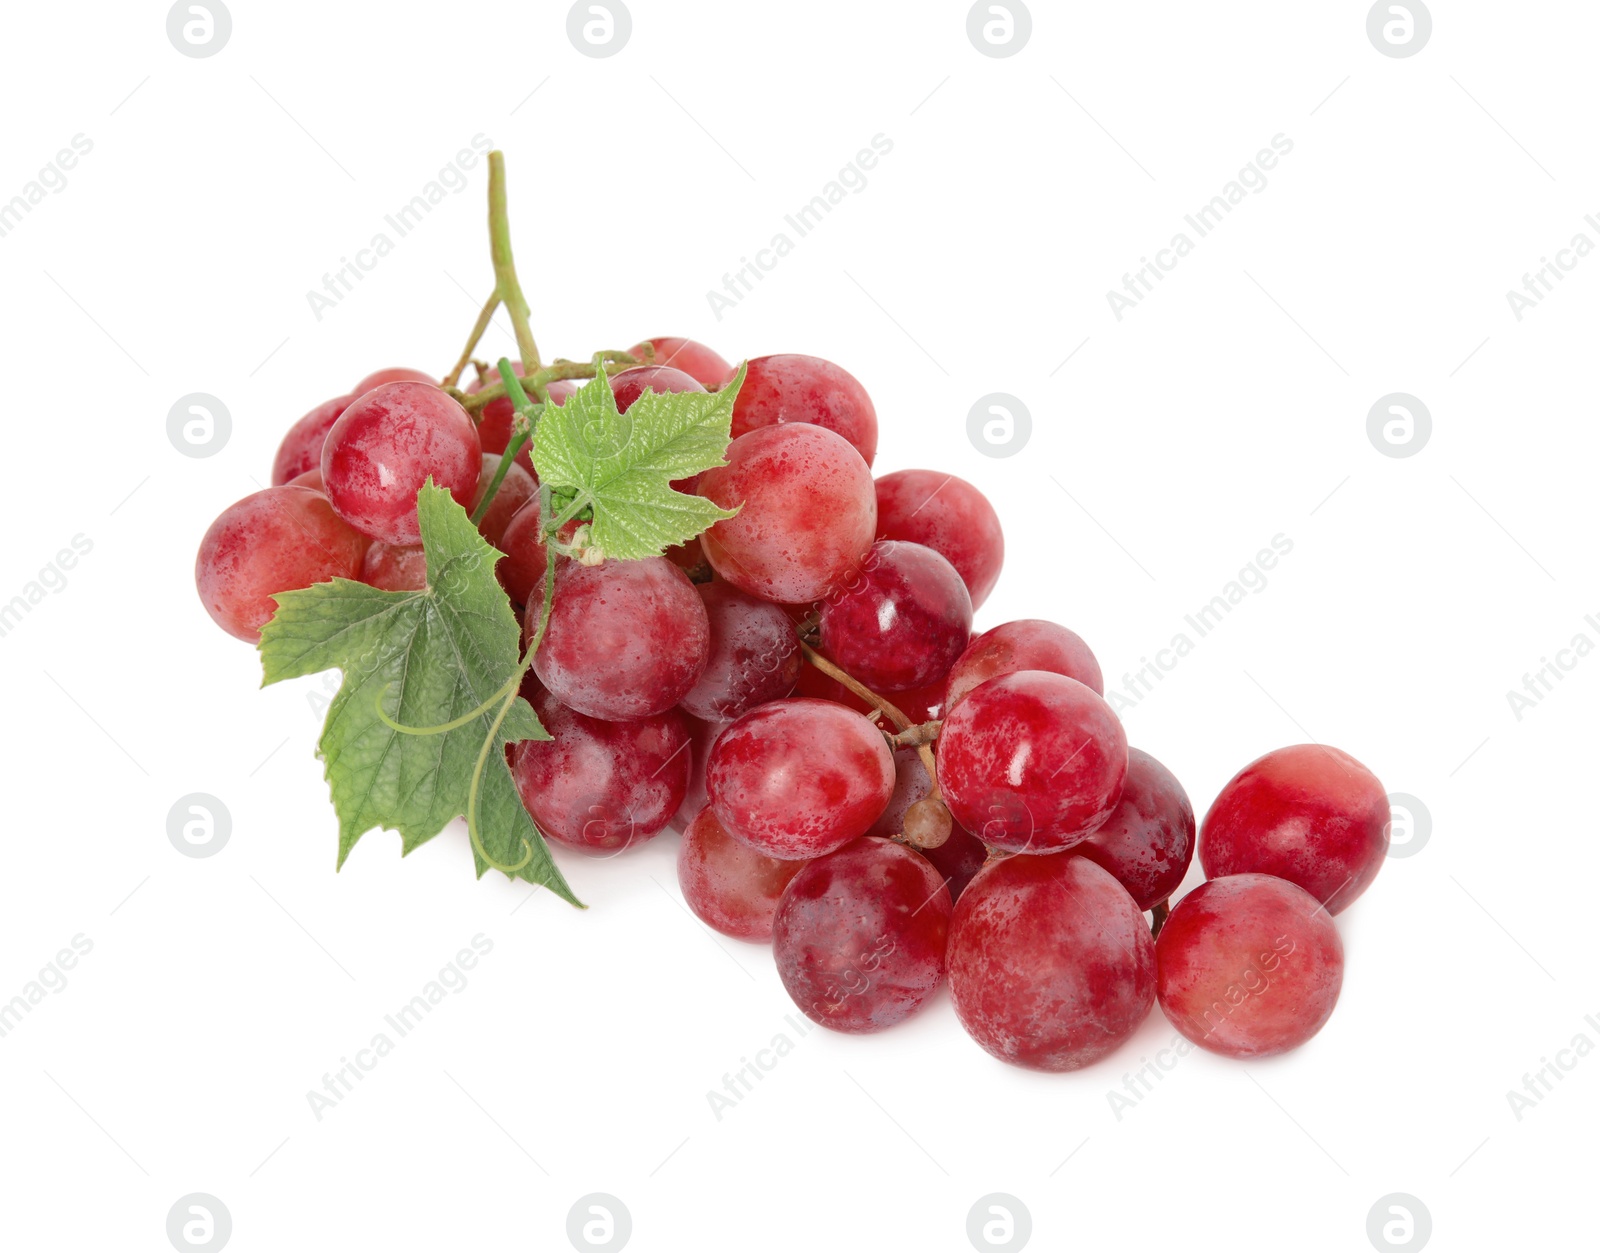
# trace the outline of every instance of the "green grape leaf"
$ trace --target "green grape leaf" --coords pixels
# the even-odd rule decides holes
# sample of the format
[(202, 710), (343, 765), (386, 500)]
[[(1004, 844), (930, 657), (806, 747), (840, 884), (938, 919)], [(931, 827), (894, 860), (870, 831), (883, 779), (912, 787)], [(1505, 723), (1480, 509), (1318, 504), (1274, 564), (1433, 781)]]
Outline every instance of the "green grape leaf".
[(602, 373), (558, 406), (546, 406), (535, 429), (533, 459), (541, 482), (556, 492), (573, 491), (575, 504), (592, 509), (588, 546), (606, 558), (633, 559), (654, 557), (697, 536), (715, 522), (735, 515), (703, 498), (673, 490), (671, 483), (723, 464), (730, 437), (734, 401), (746, 375), (743, 364), (732, 381), (720, 391), (709, 393), (643, 393), (624, 414), (618, 411), (608, 378)]
[[(342, 578), (278, 595), (276, 613), (263, 629), (259, 646), (266, 684), (338, 668), (344, 679), (328, 710), (318, 749), (340, 824), (339, 867), (362, 835), (376, 826), (399, 831), (404, 856), (465, 813), (472, 774), (502, 700), (452, 730), (429, 735), (399, 733), (378, 716), (379, 701), (389, 719), (408, 727), (434, 727), (460, 719), (490, 702), (519, 669), (520, 633), (509, 601), (493, 574), (499, 554), (484, 540), (460, 505), (430, 481), (419, 491), (418, 508), (428, 583), (423, 591), (388, 592)], [(550, 738), (527, 701), (518, 695), (495, 735), (477, 795), (477, 828), (485, 853), (502, 867), (518, 866), (514, 876), (545, 887), (579, 906), (516, 791), (503, 748), (512, 741)], [(481, 877), (491, 865), (474, 849), (477, 874)]]

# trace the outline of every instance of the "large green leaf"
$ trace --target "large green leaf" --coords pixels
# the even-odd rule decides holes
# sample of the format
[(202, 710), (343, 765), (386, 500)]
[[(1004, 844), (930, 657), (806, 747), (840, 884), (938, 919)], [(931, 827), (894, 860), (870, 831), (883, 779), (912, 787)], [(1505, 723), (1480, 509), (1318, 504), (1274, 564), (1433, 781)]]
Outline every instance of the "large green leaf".
[(541, 481), (558, 494), (571, 496), (592, 510), (588, 546), (607, 558), (635, 559), (657, 556), (673, 545), (686, 543), (718, 520), (735, 515), (703, 498), (674, 490), (670, 484), (723, 464), (730, 437), (734, 401), (746, 374), (743, 364), (734, 379), (719, 392), (643, 393), (624, 414), (619, 412), (608, 380), (602, 373), (558, 406), (545, 406), (535, 431), (533, 460)]
[[(277, 613), (263, 629), (260, 646), (266, 684), (336, 668), (344, 673), (341, 688), (331, 703), (318, 747), (340, 824), (339, 866), (362, 835), (376, 826), (398, 831), (407, 854), (466, 811), (471, 776), (501, 702), (452, 730), (427, 736), (397, 732), (378, 716), (379, 701), (390, 719), (408, 727), (432, 727), (452, 722), (485, 704), (518, 669), (520, 634), (509, 601), (493, 575), (498, 553), (483, 540), (463, 509), (432, 481), (419, 492), (418, 509), (427, 567), (427, 588), (418, 592), (388, 592), (342, 579), (279, 595)], [(511, 741), (549, 738), (529, 704), (519, 696), (496, 733), (480, 783), (476, 825), (485, 853), (502, 867), (520, 865), (515, 874), (578, 904), (517, 794), (503, 749)], [(490, 866), (473, 850), (480, 877)]]

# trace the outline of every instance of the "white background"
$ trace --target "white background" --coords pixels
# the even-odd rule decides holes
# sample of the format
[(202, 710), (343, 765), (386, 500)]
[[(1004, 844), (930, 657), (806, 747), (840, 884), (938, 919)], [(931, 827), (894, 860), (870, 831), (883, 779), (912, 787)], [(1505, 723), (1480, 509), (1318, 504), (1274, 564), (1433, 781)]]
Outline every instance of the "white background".
[[(1581, 1033), (1600, 1045), (1593, 945), (1595, 658), (1518, 720), (1506, 697), (1600, 612), (1594, 565), (1594, 338), (1600, 259), (1587, 259), (1519, 323), (1505, 296), (1600, 210), (1592, 65), (1600, 16), (1590, 4), (1435, 4), (1428, 47), (1404, 60), (1374, 50), (1363, 4), (1035, 5), (1030, 43), (1006, 60), (974, 51), (963, 4), (634, 4), (631, 42), (608, 60), (578, 54), (558, 3), (233, 3), (229, 44), (206, 60), (174, 51), (161, 4), (12, 5), (6, 12), (0, 200), (10, 199), (80, 132), (94, 149), (0, 244), (9, 464), (0, 601), (11, 598), (80, 533), (94, 549), (1, 643), (10, 820), (0, 892), (0, 999), (10, 999), (80, 932), (94, 949), (0, 1044), (8, 1248), (165, 1250), (167, 1210), (187, 1192), (214, 1194), (233, 1215), (232, 1249), (560, 1249), (575, 1200), (602, 1191), (628, 1206), (635, 1249), (965, 1248), (968, 1210), (1001, 1191), (1031, 1212), (1034, 1248), (1366, 1250), (1368, 1210), (1395, 1191), (1426, 1204), (1437, 1250), (1580, 1247), (1588, 1238), (1600, 1056), (1584, 1057), (1519, 1121), (1506, 1095)], [(489, 285), (482, 166), (320, 321), (306, 296), (479, 133), (507, 151), (518, 256), (545, 354), (580, 356), (656, 333), (696, 336), (732, 357), (795, 350), (835, 359), (865, 382), (881, 415), (880, 471), (926, 465), (970, 478), (1000, 507), (1008, 568), (978, 624), (1049, 616), (1087, 637), (1116, 688), (1280, 532), (1294, 551), (1125, 718), (1131, 739), (1175, 770), (1202, 811), (1233, 771), (1268, 748), (1313, 737), (1353, 753), (1431, 814), (1432, 837), (1338, 919), (1348, 955), (1344, 997), (1325, 1031), (1294, 1055), (1251, 1065), (1191, 1054), (1119, 1120), (1106, 1095), (1173, 1038), (1159, 1011), (1114, 1059), (1063, 1077), (1004, 1068), (965, 1038), (943, 996), (908, 1024), (869, 1039), (796, 1032), (766, 949), (712, 936), (680, 904), (672, 834), (617, 860), (560, 859), (588, 912), (498, 880), (474, 881), (459, 826), (401, 862), (394, 834), (371, 832), (335, 876), (336, 825), (314, 753), (317, 679), (260, 690), (256, 654), (209, 623), (192, 590), (193, 550), (216, 512), (266, 481), (279, 435), (298, 415), (380, 365), (449, 366)], [(720, 321), (705, 297), (880, 132), (894, 144), (867, 182)], [(1281, 132), (1294, 151), (1120, 323), (1105, 296)], [(306, 1097), (480, 932), (494, 948), (438, 1010), (318, 1122)], [(1374, 400), (1401, 390), (1427, 403), (1433, 436), (1413, 458), (1380, 456), (1365, 433)], [(1017, 395), (1034, 415), (1028, 446), (1002, 460), (967, 441), (967, 410), (986, 392)], [(224, 801), (233, 835), (214, 858), (181, 857), (166, 836), (168, 809), (191, 791)], [(194, 391), (225, 401), (233, 435), (213, 457), (180, 456), (165, 433), (172, 402)], [(795, 1047), (720, 1121), (706, 1094), (782, 1032)]]

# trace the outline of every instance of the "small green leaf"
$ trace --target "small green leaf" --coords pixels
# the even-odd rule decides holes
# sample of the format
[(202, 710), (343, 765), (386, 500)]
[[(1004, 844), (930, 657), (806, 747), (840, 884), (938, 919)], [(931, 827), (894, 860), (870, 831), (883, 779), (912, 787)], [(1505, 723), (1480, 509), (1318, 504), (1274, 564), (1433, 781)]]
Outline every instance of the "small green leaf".
[(592, 509), (591, 544), (607, 558), (634, 559), (658, 556), (674, 545), (689, 541), (720, 519), (735, 516), (701, 497), (675, 491), (669, 484), (722, 464), (730, 438), (733, 404), (746, 373), (744, 365), (726, 387), (715, 393), (643, 393), (624, 414), (618, 411), (608, 378), (602, 373), (558, 406), (548, 406), (540, 418), (534, 439), (534, 463), (541, 481), (557, 493), (567, 490)]
[[(427, 567), (427, 589), (417, 592), (387, 592), (342, 578), (278, 596), (278, 610), (261, 633), (264, 685), (336, 668), (344, 673), (341, 687), (330, 706), (318, 746), (340, 823), (339, 866), (365, 831), (379, 826), (400, 832), (404, 856), (465, 812), (473, 767), (501, 702), (497, 701), (458, 728), (432, 735), (401, 733), (379, 718), (379, 702), (390, 720), (412, 728), (449, 724), (487, 703), (519, 669), (520, 635), (509, 601), (493, 575), (499, 554), (485, 542), (459, 504), (430, 482), (419, 491), (418, 510)], [(499, 729), (479, 788), (479, 834), (487, 854), (502, 866), (514, 866), (533, 851), (515, 875), (579, 905), (517, 795), (503, 748), (508, 742), (549, 738), (530, 705), (519, 696)], [(473, 850), (480, 878), (490, 866)]]

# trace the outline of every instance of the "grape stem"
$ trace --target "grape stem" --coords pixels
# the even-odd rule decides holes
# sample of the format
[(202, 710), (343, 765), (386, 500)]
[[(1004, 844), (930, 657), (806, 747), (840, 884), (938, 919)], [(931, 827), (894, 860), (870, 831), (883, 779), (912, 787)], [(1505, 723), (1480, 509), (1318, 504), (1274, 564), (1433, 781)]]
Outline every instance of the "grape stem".
[[(597, 372), (596, 363), (559, 361), (522, 376), (524, 388), (538, 393), (551, 382), (558, 380), (594, 378)], [(510, 394), (503, 383), (495, 383), (475, 393), (465, 393), (456, 388), (446, 387), (446, 391), (475, 417), (488, 403)], [(639, 364), (639, 359), (628, 353), (617, 351), (597, 354), (605, 360), (604, 371), (610, 376)]]
[(496, 300), (504, 305), (511, 320), (524, 372), (530, 374), (539, 370), (541, 362), (529, 321), (530, 311), (516, 272), (511, 245), (507, 198), (504, 154), (499, 149), (489, 152), (489, 225), (492, 256), (496, 278)]
[(933, 744), (939, 736), (943, 723), (938, 720), (933, 720), (917, 725), (913, 725), (888, 738), (891, 748), (910, 747), (920, 748)]
[[(904, 733), (918, 731), (903, 712), (883, 697), (873, 692), (853, 677), (823, 656), (802, 638), (800, 646), (806, 661), (871, 706), (894, 726), (899, 735), (886, 736), (892, 746)], [(942, 795), (938, 779), (935, 757), (927, 741), (914, 745), (931, 782), (931, 791), (926, 799), (942, 804)]]
[(896, 727), (897, 732), (904, 732), (912, 729), (912, 724), (906, 715), (889, 701), (873, 692), (819, 653), (802, 639), (800, 645), (805, 659), (817, 669), (843, 686), (875, 709)]
[[(529, 321), (530, 310), (515, 268), (510, 232), (504, 154), (497, 149), (489, 153), (489, 232), (496, 287), (480, 311), (461, 355), (441, 385), (477, 421), (484, 406), (505, 395), (514, 405), (513, 433), (482, 499), (473, 511), (472, 522), (481, 523), (516, 457), (532, 437), (541, 405), (548, 403), (547, 384), (558, 379), (592, 378), (600, 372), (614, 372), (639, 362), (631, 353), (601, 352), (585, 363), (559, 361), (543, 367)], [(465, 815), (472, 847), (485, 864), (511, 876), (529, 864), (535, 853), (533, 844), (523, 836), (523, 857), (513, 865), (502, 864), (488, 855), (478, 830), (477, 803), (486, 763), (498, 743), (500, 730), (520, 693), (521, 684), (545, 636), (553, 607), (557, 558), (563, 547), (557, 540), (558, 524), (545, 526), (546, 568), (538, 626), (513, 675), (489, 700), (469, 714), (436, 727), (409, 728), (388, 717), (382, 707), (383, 692), (377, 698), (378, 718), (397, 732), (427, 735), (450, 731), (486, 714), (497, 700), (500, 705), (481, 746), (470, 781)], [(503, 305), (511, 320), (524, 376), (520, 381), (510, 361), (502, 357), (498, 364), (501, 382), (469, 395), (459, 390), (459, 381), (498, 308)], [(550, 519), (550, 488), (541, 484), (539, 503), (542, 518)]]
[(443, 379), (442, 386), (447, 389), (455, 389), (461, 375), (472, 359), (472, 355), (487, 328), (500, 302), (499, 287), (492, 293), (479, 315), (466, 345), (452, 370)]
[(1169, 901), (1165, 899), (1156, 904), (1151, 911), (1152, 917), (1151, 929), (1153, 938), (1158, 937), (1163, 926), (1169, 915)]
[(512, 435), (486, 491), (471, 515), (471, 520), (476, 526), (487, 513), (516, 456), (532, 437), (538, 416), (533, 402), (529, 400), (508, 359), (501, 358), (498, 368), (515, 408)]
[(555, 531), (559, 530), (591, 504), (590, 498), (579, 493), (552, 522), (551, 526)]

